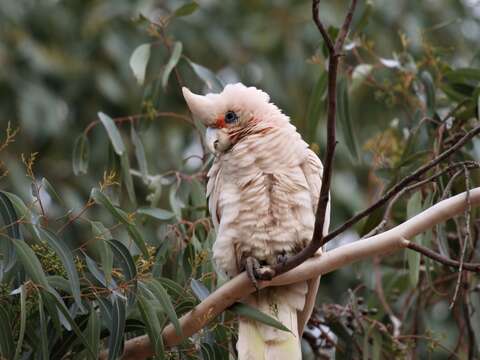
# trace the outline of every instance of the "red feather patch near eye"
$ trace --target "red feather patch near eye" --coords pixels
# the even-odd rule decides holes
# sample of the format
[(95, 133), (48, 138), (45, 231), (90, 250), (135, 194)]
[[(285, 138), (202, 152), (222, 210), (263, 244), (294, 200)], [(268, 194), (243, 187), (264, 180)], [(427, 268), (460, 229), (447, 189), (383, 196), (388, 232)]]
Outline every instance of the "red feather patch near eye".
[(217, 128), (221, 128), (225, 127), (225, 120), (223, 116), (216, 118), (216, 120), (215, 127)]

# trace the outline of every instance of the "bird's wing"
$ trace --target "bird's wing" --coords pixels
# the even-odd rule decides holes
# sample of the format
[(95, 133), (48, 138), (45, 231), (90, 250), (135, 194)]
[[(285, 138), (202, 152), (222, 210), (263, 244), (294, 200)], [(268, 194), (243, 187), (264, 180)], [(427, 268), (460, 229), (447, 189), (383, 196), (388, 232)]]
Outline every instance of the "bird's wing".
[[(321, 189), (323, 172), (323, 166), (317, 155), (311, 150), (307, 148), (307, 157), (301, 166), (308, 184), (311, 198), (312, 200), (312, 211), (316, 213)], [(308, 281), (308, 290), (304, 308), (298, 315), (298, 323), (299, 333), (301, 334), (306, 323), (310, 317), (314, 307), (320, 281), (320, 277)], [(330, 200), (326, 210), (323, 234), (325, 235), (328, 231), (330, 220)], [(323, 249), (319, 249), (316, 254), (320, 255)]]
[(221, 210), (219, 205), (219, 201), (220, 195), (222, 191), (222, 186), (221, 167), (219, 162), (214, 161), (207, 175), (208, 178), (206, 195), (208, 199), (208, 205), (209, 209), (212, 219), (215, 230), (218, 230), (219, 225), (221, 216)]

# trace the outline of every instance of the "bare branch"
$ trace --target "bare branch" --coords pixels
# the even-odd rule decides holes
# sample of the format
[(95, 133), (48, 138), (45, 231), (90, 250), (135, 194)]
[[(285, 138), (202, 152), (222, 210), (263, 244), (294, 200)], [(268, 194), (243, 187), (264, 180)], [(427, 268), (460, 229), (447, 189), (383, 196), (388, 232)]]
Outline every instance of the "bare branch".
[(334, 47), (330, 38), (326, 32), (318, 14), (319, 0), (313, 0), (312, 11), (313, 18), (319, 30), (327, 45), (329, 51), (328, 72), (328, 87), (327, 98), (328, 102), (327, 115), (327, 145), (324, 162), (323, 161), (324, 168), (322, 178), (322, 183), (316, 213), (313, 235), (310, 244), (297, 254), (289, 259), (284, 263), (280, 263), (273, 267), (274, 273), (278, 275), (292, 269), (314, 255), (323, 244), (323, 232), (327, 208), (330, 196), (330, 187), (333, 168), (333, 161), (336, 144), (336, 102), (338, 66), (341, 48), (349, 29), (357, 1), (353, 0), (345, 18), (343, 25), (337, 38)]
[[(318, 256), (309, 259), (294, 269), (278, 276), (270, 281), (260, 281), (257, 285), (261, 288), (273, 286), (281, 286), (308, 280), (330, 272), (359, 260), (389, 253), (405, 248), (412, 249), (446, 265), (459, 268), (459, 261), (448, 259), (428, 249), (407, 240), (454, 216), (462, 213), (469, 206), (480, 206), (480, 187), (470, 190), (468, 200), (465, 192), (440, 202), (405, 222), (390, 230), (378, 235), (342, 246)], [(183, 336), (188, 337), (199, 331), (231, 305), (256, 291), (245, 271), (225, 284), (210, 295), (191, 311), (180, 318)], [(153, 350), (148, 336), (144, 335), (127, 341), (124, 348), (123, 359), (144, 359), (153, 355)], [(179, 344), (183, 338), (177, 335), (173, 325), (169, 324), (162, 332), (164, 344), (169, 347)], [(463, 269), (471, 271), (480, 272), (480, 264), (473, 264), (463, 263)], [(108, 354), (106, 351), (101, 354), (100, 359), (106, 359)]]
[(467, 142), (480, 133), (480, 125), (471, 130), (461, 138), (458, 142), (423, 166), (418, 169), (408, 176), (404, 178), (394, 186), (381, 198), (364, 210), (358, 213), (324, 237), (322, 245), (331, 240), (346, 230), (377, 209), (386, 204), (386, 203), (406, 186), (412, 182), (419, 179), (423, 175), (438, 164), (462, 148)]

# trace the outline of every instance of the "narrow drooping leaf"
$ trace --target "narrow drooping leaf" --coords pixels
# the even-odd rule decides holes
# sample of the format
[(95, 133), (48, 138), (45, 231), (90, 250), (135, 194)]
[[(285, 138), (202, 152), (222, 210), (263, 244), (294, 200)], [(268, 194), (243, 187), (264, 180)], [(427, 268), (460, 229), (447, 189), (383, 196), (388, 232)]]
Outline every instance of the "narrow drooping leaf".
[(140, 172), (142, 175), (143, 182), (146, 184), (148, 183), (148, 167), (146, 158), (145, 151), (142, 141), (136, 130), (132, 124), (131, 129), (131, 139), (135, 149), (135, 153)]
[(73, 150), (72, 159), (73, 172), (76, 175), (86, 174), (88, 170), (90, 148), (88, 139), (85, 134), (80, 134), (75, 141)]
[[(407, 250), (407, 258), (409, 269), (409, 274), (410, 284), (414, 287), (417, 285), (419, 277), (420, 267), (420, 262), (421, 258), (420, 253), (412, 250)], [(417, 214), (421, 212), (422, 208), (421, 201), (421, 192), (415, 192), (408, 201), (407, 206), (407, 218), (411, 218)], [(411, 240), (417, 243), (421, 243), (421, 236), (417, 236)]]
[(14, 194), (4, 191), (0, 191), (0, 192), (8, 197), (12, 203), (19, 217), (22, 221), (22, 225), (30, 232), (34, 241), (40, 244), (41, 240), (38, 234), (37, 227), (32, 224), (33, 220), (33, 216), (31, 211), (25, 204), (21, 198)]
[(53, 288), (49, 288), (47, 289), (42, 289), (40, 294), (44, 297), (43, 302), (45, 304), (49, 303), (54, 305), (63, 318), (65, 322), (67, 322), (70, 328), (76, 335), (78, 339), (85, 347), (88, 351), (89, 355), (93, 357), (93, 352), (86, 338), (81, 330), (73, 318), (65, 304), (60, 296)]
[(44, 360), (49, 360), (50, 358), (49, 354), (49, 350), (47, 334), (47, 328), (45, 312), (43, 305), (43, 301), (41, 296), (39, 296), (38, 299), (39, 318), (40, 322), (40, 332), (39, 330), (40, 339), (41, 357)]
[(176, 9), (173, 14), (174, 17), (180, 17), (187, 16), (195, 12), (198, 8), (199, 7), (197, 3), (193, 1), (185, 4)]
[(140, 293), (137, 298), (137, 305), (146, 327), (147, 333), (153, 346), (156, 358), (160, 359), (164, 359), (164, 346), (162, 336), (162, 329), (157, 315), (154, 308), (152, 307), (150, 302), (144, 298)]
[(426, 95), (426, 102), (428, 113), (427, 111), (428, 116), (432, 117), (435, 113), (436, 106), (435, 87), (433, 79), (431, 75), (428, 71), (424, 70), (420, 75), (421, 80), (424, 86)]
[(345, 78), (342, 78), (339, 82), (338, 86), (337, 101), (338, 105), (337, 111), (340, 128), (341, 129), (346, 146), (350, 153), (353, 159), (358, 161), (359, 158), (358, 153), (358, 147), (352, 120), (350, 114), (350, 109), (348, 91), (347, 82)]
[(162, 77), (162, 85), (164, 89), (167, 85), (170, 74), (177, 64), (179, 60), (182, 53), (182, 49), (183, 47), (182, 43), (177, 41), (174, 44), (169, 61), (165, 67)]
[(121, 157), (121, 161), (122, 177), (130, 200), (133, 205), (136, 206), (136, 197), (133, 182), (132, 175), (130, 171), (130, 164), (128, 154), (127, 152), (124, 152)]
[(258, 321), (262, 323), (284, 331), (290, 332), (291, 331), (280, 322), (274, 318), (251, 306), (243, 303), (236, 303), (227, 309), (232, 311), (238, 315), (242, 316)]
[(215, 92), (219, 92), (223, 89), (223, 85), (222, 83), (214, 73), (210, 70), (203, 66), (190, 61), (189, 62), (189, 63), (196, 74), (201, 80), (203, 80), (209, 89)]
[(327, 82), (327, 72), (323, 71), (318, 79), (312, 92), (309, 100), (307, 114), (307, 132), (306, 136), (309, 143), (315, 141), (316, 129), (317, 129), (322, 111), (324, 111), (324, 95), (326, 90)]
[(0, 280), (15, 264), (16, 260), (16, 256), (13, 244), (11, 243), (11, 239), (21, 239), (20, 227), (19, 227), (17, 214), (11, 201), (7, 195), (0, 191), (0, 228), (6, 229), (7, 236), (0, 234), (0, 252), (2, 255), (2, 259), (0, 262)]
[(124, 333), (126, 317), (126, 303), (124, 299), (120, 296), (115, 293), (113, 293), (111, 297), (112, 299), (112, 326), (108, 342), (108, 359), (113, 360), (117, 359), (121, 354), (123, 349)]
[(95, 253), (99, 255), (101, 261), (102, 269), (104, 273), (107, 284), (111, 281), (111, 277), (113, 264), (113, 254), (109, 244), (105, 241), (111, 238), (111, 234), (109, 230), (100, 222), (92, 221), (91, 223), (93, 234), (95, 238), (91, 243), (90, 247)]
[(14, 355), (15, 348), (12, 329), (13, 325), (12, 320), (10, 314), (10, 309), (6, 306), (0, 306), (0, 358), (11, 359)]
[(91, 197), (98, 203), (104, 206), (117, 220), (126, 225), (129, 234), (142, 252), (145, 257), (149, 256), (145, 241), (138, 230), (135, 226), (121, 210), (114, 207), (109, 198), (98, 189), (94, 188), (91, 193)]
[(149, 59), (150, 59), (151, 44), (142, 44), (135, 49), (130, 58), (129, 64), (139, 85), (143, 85), (145, 78), (146, 71)]
[(27, 312), (26, 303), (26, 299), (27, 295), (26, 290), (24, 285), (20, 285), (20, 327), (18, 339), (14, 357), (14, 360), (18, 359), (21, 353), (26, 327)]
[(149, 216), (159, 220), (168, 220), (172, 219), (175, 215), (174, 213), (168, 210), (166, 210), (158, 208), (138, 208), (137, 213)]
[(82, 299), (81, 301), (80, 282), (79, 277), (76, 266), (74, 260), (75, 258), (72, 252), (68, 246), (52, 232), (46, 229), (39, 229), (40, 236), (48, 243), (49, 247), (53, 249), (60, 259), (67, 273), (72, 293), (76, 303), (79, 308), (83, 310)]
[(106, 130), (112, 145), (117, 155), (121, 156), (126, 150), (123, 140), (119, 131), (115, 123), (112, 118), (105, 114), (99, 111), (98, 116)]
[(100, 337), (101, 325), (99, 315), (95, 309), (93, 305), (91, 305), (87, 328), (86, 329), (86, 338), (92, 351), (94, 356), (90, 358), (94, 360), (98, 359), (98, 357), (100, 350)]
[(133, 290), (128, 292), (129, 305), (132, 305), (135, 299), (135, 291), (137, 284), (137, 271), (135, 263), (132, 257), (130, 252), (120, 241), (113, 239), (107, 241), (113, 251), (114, 257), (114, 264), (122, 269), (122, 271), (125, 281), (130, 284), (133, 288)]
[(178, 336), (181, 336), (182, 332), (180, 324), (176, 313), (172, 303), (169, 295), (165, 289), (160, 282), (155, 279), (153, 279), (147, 283), (148, 288), (152, 291), (156, 298), (162, 306), (167, 316), (174, 326)]
[(42, 178), (41, 183), (42, 188), (56, 201), (60, 204), (63, 204), (64, 202), (63, 200), (54, 188), (46, 178)]
[(32, 249), (24, 241), (14, 240), (12, 242), (15, 248), (17, 255), (27, 274), (31, 278), (33, 282), (45, 288), (49, 287), (47, 279), (40, 262)]
[(190, 287), (195, 295), (199, 301), (202, 301), (207, 298), (210, 294), (209, 290), (206, 288), (204, 284), (199, 281), (195, 279), (192, 279), (191, 282)]

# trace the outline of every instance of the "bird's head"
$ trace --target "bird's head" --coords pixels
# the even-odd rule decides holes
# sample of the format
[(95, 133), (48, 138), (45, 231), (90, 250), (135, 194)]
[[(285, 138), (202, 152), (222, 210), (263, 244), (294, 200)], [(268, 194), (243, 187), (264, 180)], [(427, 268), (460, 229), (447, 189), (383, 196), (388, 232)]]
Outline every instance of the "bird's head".
[(193, 115), (197, 118), (207, 127), (206, 136), (205, 136), (208, 148), (214, 153), (220, 154), (229, 150), (239, 141), (246, 136), (261, 131), (265, 131), (273, 125), (274, 120), (284, 116), (281, 112), (274, 104), (270, 103), (268, 94), (254, 87), (247, 87), (240, 83), (227, 85), (222, 92), (217, 94), (211, 93), (203, 96), (192, 93), (188, 88), (184, 87), (182, 89), (184, 97)]

